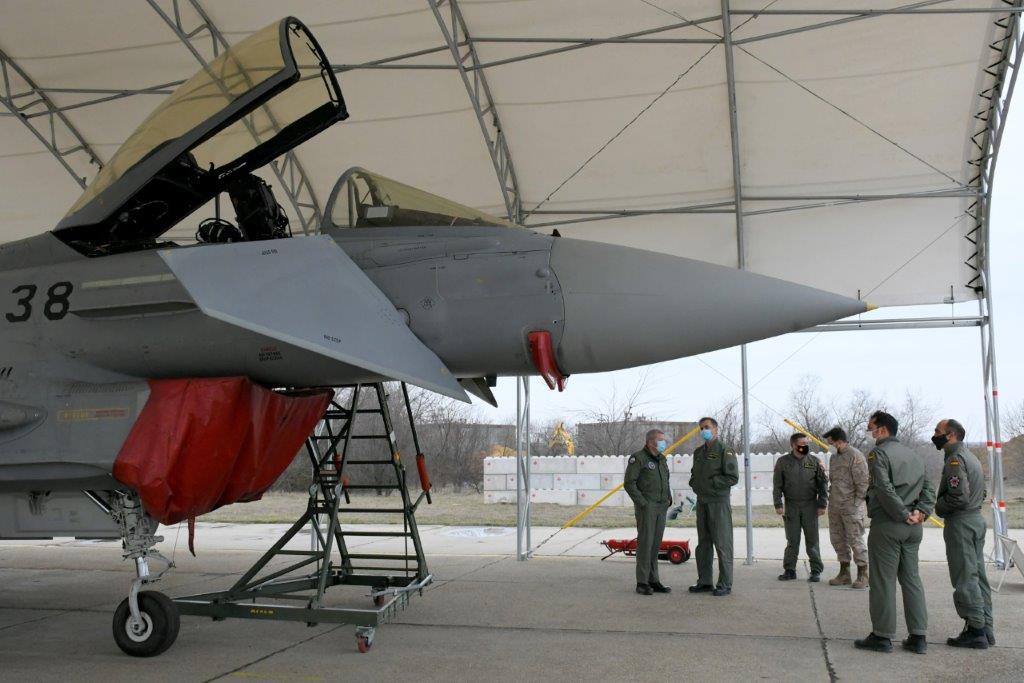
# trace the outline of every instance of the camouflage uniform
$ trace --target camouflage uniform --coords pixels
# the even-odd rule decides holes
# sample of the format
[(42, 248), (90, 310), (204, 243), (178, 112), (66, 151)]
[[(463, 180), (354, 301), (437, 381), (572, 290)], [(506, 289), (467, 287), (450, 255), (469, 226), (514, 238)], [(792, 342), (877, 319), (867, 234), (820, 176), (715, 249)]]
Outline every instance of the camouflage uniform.
[(852, 558), (859, 568), (866, 568), (868, 562), (864, 534), (864, 526), (866, 509), (865, 500), (869, 479), (867, 460), (859, 450), (851, 446), (847, 446), (831, 457), (829, 468), (830, 489), (828, 515), (830, 539), (840, 563), (849, 565)]

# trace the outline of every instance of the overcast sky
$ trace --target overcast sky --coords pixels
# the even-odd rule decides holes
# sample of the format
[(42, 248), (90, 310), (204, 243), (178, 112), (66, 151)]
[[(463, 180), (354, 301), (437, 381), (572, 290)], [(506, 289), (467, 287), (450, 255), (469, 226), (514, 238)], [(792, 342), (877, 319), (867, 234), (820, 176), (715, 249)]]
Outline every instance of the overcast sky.
[[(865, 389), (898, 403), (909, 389), (935, 407), (935, 417), (956, 417), (966, 425), (969, 440), (984, 440), (984, 414), (979, 333), (977, 328), (789, 334), (749, 345), (752, 426), (755, 430), (765, 404), (784, 414), (791, 388), (805, 375), (821, 377), (821, 394), (843, 400), (855, 389)], [(1024, 233), (1020, 225), (1024, 211), (1024, 105), (1017, 101), (1008, 120), (997, 169), (992, 210), (994, 311), (1001, 406), (1003, 414), (1024, 399), (1024, 362), (1019, 351), (1020, 341), (1024, 336), (1024, 317), (1021, 303), (1024, 299)], [(644, 412), (651, 417), (691, 421), (713, 407), (739, 397), (740, 351), (736, 348), (650, 366)], [(532, 379), (532, 421), (535, 426), (554, 418), (578, 421), (587, 409), (601, 407), (614, 391), (625, 392), (635, 387), (645, 373), (642, 368), (609, 373), (572, 376), (564, 393), (550, 392), (539, 378)], [(515, 421), (515, 380), (503, 377), (496, 388), (499, 409), (477, 403), (481, 419), (496, 422)], [(949, 314), (950, 306), (888, 308), (874, 312), (877, 317)], [(977, 314), (977, 304), (957, 306), (960, 315)]]

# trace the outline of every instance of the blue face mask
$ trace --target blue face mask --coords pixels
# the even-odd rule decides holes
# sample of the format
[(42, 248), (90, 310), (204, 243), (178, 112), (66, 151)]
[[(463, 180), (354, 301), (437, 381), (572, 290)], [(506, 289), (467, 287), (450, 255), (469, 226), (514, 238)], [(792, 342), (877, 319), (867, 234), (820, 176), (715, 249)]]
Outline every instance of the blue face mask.
[(667, 440), (663, 439), (656, 440), (656, 448), (658, 453), (664, 453), (668, 445)]
[(713, 439), (713, 432), (709, 429), (702, 429), (700, 433), (701, 436), (704, 441), (709, 441)]

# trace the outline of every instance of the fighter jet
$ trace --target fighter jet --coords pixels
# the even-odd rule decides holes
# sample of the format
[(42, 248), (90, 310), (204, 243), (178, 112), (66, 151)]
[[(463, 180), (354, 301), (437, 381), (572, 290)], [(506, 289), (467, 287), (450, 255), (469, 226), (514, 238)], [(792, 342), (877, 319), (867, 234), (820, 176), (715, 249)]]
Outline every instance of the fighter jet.
[[(170, 645), (165, 635), (151, 635), (162, 604), (140, 605), (138, 587), (149, 579), (157, 521), (179, 520), (231, 502), (257, 499), (293, 456), (323, 412), (322, 395), (290, 393), (287, 404), (275, 405), (269, 388), (314, 388), (398, 380), (466, 402), (468, 393), (493, 403), (491, 388), (500, 376), (537, 375), (559, 390), (571, 374), (610, 371), (688, 356), (790, 332), (864, 311), (865, 303), (769, 277), (648, 251), (543, 234), (356, 167), (342, 174), (329, 198), (318, 235), (294, 235), (270, 185), (255, 172), (349, 115), (335, 74), (314, 36), (297, 20), (289, 17), (239, 42), (176, 89), (126, 140), (54, 229), (0, 248), (0, 538), (51, 536), (119, 536), (139, 575), (115, 619), (115, 632), (128, 630), (130, 654), (155, 654)], [(169, 469), (145, 485), (160, 495), (219, 465), (210, 429), (261, 422), (274, 462), (249, 461), (245, 482), (211, 500), (193, 498), (156, 509), (140, 483), (167, 444), (202, 443), (209, 458)], [(199, 400), (209, 423), (181, 428), (171, 417), (190, 400)], [(224, 378), (245, 378), (226, 399)], [(234, 209), (234, 222), (220, 215), (220, 197)], [(231, 412), (243, 396), (247, 410)], [(169, 240), (171, 231), (194, 238)]]

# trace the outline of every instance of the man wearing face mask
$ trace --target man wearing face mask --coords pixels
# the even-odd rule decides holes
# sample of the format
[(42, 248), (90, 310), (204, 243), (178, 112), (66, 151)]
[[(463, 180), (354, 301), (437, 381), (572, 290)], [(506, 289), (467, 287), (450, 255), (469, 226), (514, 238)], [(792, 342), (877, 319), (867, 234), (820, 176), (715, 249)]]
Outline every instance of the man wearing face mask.
[(636, 577), (636, 592), (643, 595), (650, 595), (655, 592), (668, 594), (671, 589), (660, 583), (658, 569), (658, 556), (665, 528), (667, 511), (671, 504), (670, 477), (667, 461), (662, 455), (668, 444), (664, 433), (659, 430), (649, 430), (646, 435), (645, 447), (629, 457), (624, 477), (624, 489), (633, 501), (637, 528)]
[[(733, 536), (731, 502), (731, 487), (738, 483), (738, 468), (735, 452), (718, 440), (719, 424), (712, 417), (703, 417), (698, 422), (704, 444), (695, 449), (689, 484), (697, 497), (696, 514), (698, 541), (695, 554), (698, 574), (697, 584), (689, 587), (690, 593), (710, 592), (715, 596), (726, 596), (731, 593), (733, 561)], [(713, 557), (716, 551), (719, 565), (718, 583), (713, 585)]]
[[(830, 539), (840, 563), (840, 573), (828, 582), (832, 586), (851, 585), (855, 589), (867, 588), (868, 576), (868, 562), (864, 536), (865, 506), (864, 500), (869, 482), (868, 468), (865, 456), (857, 449), (849, 445), (846, 432), (838, 425), (822, 436), (835, 450), (829, 462), (829, 498), (828, 515)], [(851, 559), (855, 561), (857, 568), (857, 579), (853, 582), (850, 572)]]
[(809, 582), (819, 582), (823, 565), (819, 549), (819, 530), (818, 517), (824, 514), (828, 504), (828, 481), (823, 464), (816, 456), (810, 455), (807, 435), (795, 432), (790, 438), (791, 452), (776, 460), (773, 477), (773, 495), (776, 512), (784, 517), (787, 545), (784, 555), (783, 574), (779, 575), (778, 580), (792, 580), (796, 578), (796, 565), (802, 531), (810, 566)]
[(981, 507), (986, 497), (985, 478), (979, 461), (963, 442), (966, 433), (961, 423), (953, 419), (946, 419), (939, 422), (935, 429), (932, 441), (936, 448), (944, 452), (944, 463), (934, 513), (944, 518), (945, 526), (943, 531), (949, 572), (954, 591), (953, 599), (957, 613), (966, 622), (960, 636), (946, 639), (949, 646), (977, 649), (986, 649), (994, 643), (991, 591), (987, 578), (984, 554), (986, 523), (981, 513)]
[(918, 654), (926, 654), (927, 611), (923, 586), (919, 574), (918, 560), (922, 534), (921, 524), (931, 512), (935, 501), (935, 492), (925, 473), (924, 465), (917, 453), (897, 440), (898, 422), (893, 415), (877, 410), (868, 420), (868, 431), (875, 440), (875, 445), (868, 455), (870, 480), (867, 497), (867, 513), (872, 522), (868, 537), (869, 565), (869, 608), (873, 631), (865, 638), (854, 641), (855, 647), (878, 652), (891, 652), (897, 626), (895, 591), (897, 580), (900, 585), (909, 636), (902, 643), (903, 648)]

